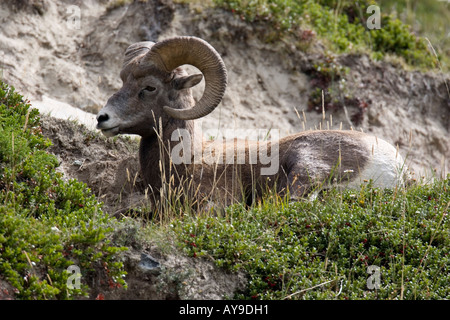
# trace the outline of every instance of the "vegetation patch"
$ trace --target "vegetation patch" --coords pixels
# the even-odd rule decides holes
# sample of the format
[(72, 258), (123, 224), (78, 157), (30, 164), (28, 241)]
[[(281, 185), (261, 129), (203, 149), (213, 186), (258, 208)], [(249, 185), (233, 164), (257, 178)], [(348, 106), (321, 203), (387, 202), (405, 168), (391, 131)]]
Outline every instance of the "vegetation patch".
[(444, 180), (438, 180), (428, 185), (417, 185), (405, 190), (381, 190), (365, 184), (361, 191), (339, 191), (335, 189), (325, 191), (316, 199), (293, 203), (274, 195), (249, 210), (239, 205), (228, 208), (224, 216), (186, 217), (173, 223), (173, 229), (179, 236), (179, 243), (189, 255), (213, 260), (217, 265), (232, 270), (245, 270), (248, 275), (248, 288), (234, 297), (243, 299), (450, 299), (450, 219), (449, 215), (450, 197), (450, 175)]
[(0, 81), (0, 279), (9, 282), (14, 288), (13, 292), (8, 292), (12, 298), (27, 299), (67, 299), (79, 296), (87, 296), (89, 292), (89, 282), (94, 276), (103, 280), (105, 289), (126, 286), (124, 279), (125, 273), (119, 254), (127, 248), (114, 246), (108, 238), (111, 232), (119, 223), (101, 210), (101, 205), (85, 184), (75, 180), (66, 181), (62, 175), (54, 170), (59, 164), (55, 156), (46, 152), (51, 143), (41, 135), (39, 123), (39, 113), (11, 87)]
[(381, 11), (379, 29), (368, 29), (366, 20), (373, 14), (365, 12), (370, 5), (377, 5), (377, 1), (367, 0), (358, 1), (336, 0), (322, 0), (318, 1), (306, 0), (299, 1), (295, 0), (261, 0), (257, 1), (241, 0), (224, 1), (220, 0), (214, 0), (215, 4), (233, 12), (248, 22), (269, 24), (271, 28), (266, 28), (263, 36), (265, 40), (270, 42), (285, 38), (296, 41), (295, 45), (300, 49), (305, 47), (304, 42), (310, 42), (311, 37), (316, 35), (322, 39), (328, 44), (330, 49), (337, 53), (343, 53), (359, 51), (369, 51), (373, 58), (381, 59), (388, 54), (393, 54), (402, 58), (411, 66), (421, 68), (435, 68), (438, 64), (439, 54), (437, 57), (428, 50), (428, 42), (424, 39), (413, 34), (409, 26), (393, 16)]

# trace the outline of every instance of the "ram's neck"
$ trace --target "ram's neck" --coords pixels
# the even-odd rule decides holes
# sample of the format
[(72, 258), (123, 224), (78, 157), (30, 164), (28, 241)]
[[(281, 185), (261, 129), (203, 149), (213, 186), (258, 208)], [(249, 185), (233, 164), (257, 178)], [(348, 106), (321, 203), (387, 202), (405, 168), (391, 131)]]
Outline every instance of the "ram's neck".
[[(162, 131), (158, 130), (158, 134), (154, 134), (147, 137), (142, 137), (140, 143), (139, 156), (141, 171), (145, 185), (150, 188), (150, 192), (158, 193), (163, 183), (169, 181), (171, 174), (176, 179), (184, 174), (185, 168), (184, 164), (174, 167), (173, 160), (171, 161), (173, 154), (177, 155), (180, 148), (181, 140), (193, 150), (194, 125), (194, 121), (173, 120), (162, 127)], [(180, 139), (180, 134), (183, 139)]]

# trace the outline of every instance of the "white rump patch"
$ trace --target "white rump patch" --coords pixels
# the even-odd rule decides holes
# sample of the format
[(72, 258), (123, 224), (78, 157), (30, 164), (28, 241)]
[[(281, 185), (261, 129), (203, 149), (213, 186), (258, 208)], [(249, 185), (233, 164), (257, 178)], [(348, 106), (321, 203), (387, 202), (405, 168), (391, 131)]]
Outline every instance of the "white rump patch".
[(365, 143), (370, 155), (368, 160), (364, 168), (362, 168), (358, 176), (355, 180), (349, 182), (346, 187), (351, 188), (357, 188), (366, 181), (373, 180), (373, 187), (386, 188), (393, 188), (399, 185), (403, 185), (405, 173), (407, 169), (405, 161), (394, 146), (384, 140), (371, 136), (367, 136), (362, 140)]

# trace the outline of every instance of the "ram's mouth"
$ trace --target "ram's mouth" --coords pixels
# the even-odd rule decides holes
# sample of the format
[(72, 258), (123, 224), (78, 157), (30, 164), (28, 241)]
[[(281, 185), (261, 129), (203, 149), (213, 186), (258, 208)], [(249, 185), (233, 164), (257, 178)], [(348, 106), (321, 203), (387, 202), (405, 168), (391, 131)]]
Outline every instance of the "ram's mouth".
[(115, 127), (105, 129), (101, 129), (102, 134), (107, 137), (112, 137), (118, 134), (119, 134), (119, 126), (115, 126)]

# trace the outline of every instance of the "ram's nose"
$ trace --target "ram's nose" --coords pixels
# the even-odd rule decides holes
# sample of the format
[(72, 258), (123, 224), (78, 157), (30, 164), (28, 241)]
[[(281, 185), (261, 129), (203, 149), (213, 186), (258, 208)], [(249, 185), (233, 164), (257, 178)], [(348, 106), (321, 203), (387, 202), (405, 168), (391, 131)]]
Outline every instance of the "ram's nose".
[(97, 116), (97, 129), (102, 129), (104, 128), (106, 123), (110, 118), (109, 114), (108, 113), (104, 111), (100, 111)]

